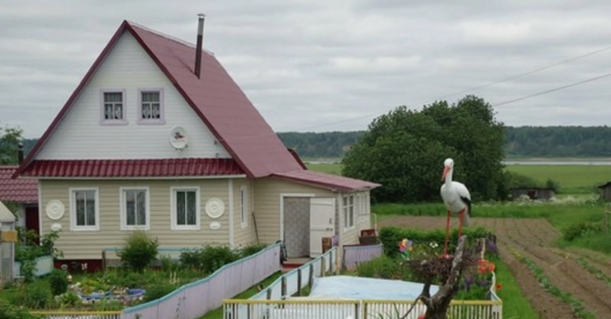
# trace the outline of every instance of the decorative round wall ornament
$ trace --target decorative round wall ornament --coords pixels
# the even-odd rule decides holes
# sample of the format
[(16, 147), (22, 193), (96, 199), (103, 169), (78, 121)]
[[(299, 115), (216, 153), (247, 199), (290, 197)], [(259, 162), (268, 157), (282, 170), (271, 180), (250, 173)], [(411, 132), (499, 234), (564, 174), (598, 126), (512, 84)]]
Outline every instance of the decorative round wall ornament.
[(219, 218), (223, 215), (225, 208), (225, 206), (222, 200), (218, 198), (210, 198), (206, 203), (205, 208), (207, 215), (211, 218), (215, 219)]
[(209, 226), (211, 228), (209, 229), (215, 230), (219, 230), (221, 228), (221, 224), (220, 223), (215, 221), (216, 222), (211, 222)]
[(58, 200), (52, 200), (47, 203), (46, 208), (46, 213), (48, 217), (52, 220), (58, 220), (62, 218), (64, 216), (65, 208), (62, 202)]
[(62, 225), (59, 223), (53, 223), (50, 228), (51, 228), (52, 231), (60, 231), (62, 229)]

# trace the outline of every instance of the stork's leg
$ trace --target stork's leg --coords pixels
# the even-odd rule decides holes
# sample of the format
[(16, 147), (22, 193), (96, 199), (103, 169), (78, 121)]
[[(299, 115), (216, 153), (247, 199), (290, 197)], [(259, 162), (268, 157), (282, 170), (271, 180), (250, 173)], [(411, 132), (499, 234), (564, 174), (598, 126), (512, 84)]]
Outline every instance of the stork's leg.
[(447, 217), (446, 230), (446, 234), (444, 250), (444, 256), (448, 255), (447, 254), (448, 247), (449, 237), (450, 224), (451, 214), (450, 210), (447, 210)]
[(464, 221), (464, 217), (465, 211), (464, 209), (459, 212), (459, 222), (458, 233), (458, 237), (462, 236), (462, 229)]

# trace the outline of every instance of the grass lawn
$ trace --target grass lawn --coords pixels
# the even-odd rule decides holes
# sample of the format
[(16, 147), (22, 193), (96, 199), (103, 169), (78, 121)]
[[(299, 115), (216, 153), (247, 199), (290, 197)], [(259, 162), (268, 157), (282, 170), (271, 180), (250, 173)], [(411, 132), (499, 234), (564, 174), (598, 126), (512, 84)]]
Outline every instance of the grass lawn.
[(594, 192), (596, 186), (611, 180), (611, 165), (510, 165), (506, 167), (509, 171), (524, 175), (529, 176), (542, 183), (551, 178), (559, 182), (562, 193), (579, 194)]
[[(281, 272), (277, 272), (272, 275), (256, 285), (236, 296), (231, 299), (247, 299), (253, 296), (259, 292), (257, 286), (261, 285), (264, 287), (271, 285), (275, 280), (279, 278), (282, 274)], [(198, 319), (223, 319), (223, 306), (215, 309), (211, 311)]]
[(540, 318), (536, 311), (531, 306), (528, 300), (522, 295), (518, 283), (513, 276), (506, 265), (503, 262), (495, 261), (496, 268), (495, 273), (497, 277), (497, 282), (502, 285), (502, 289), (498, 290), (497, 294), (503, 302), (503, 318), (511, 319), (513, 318), (518, 319), (538, 319)]

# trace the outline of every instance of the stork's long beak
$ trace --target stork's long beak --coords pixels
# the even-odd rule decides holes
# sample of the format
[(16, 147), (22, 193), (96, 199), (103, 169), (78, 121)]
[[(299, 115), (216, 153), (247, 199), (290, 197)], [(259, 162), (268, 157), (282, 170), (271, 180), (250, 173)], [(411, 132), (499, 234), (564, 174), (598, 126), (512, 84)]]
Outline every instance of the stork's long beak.
[(451, 169), (447, 166), (444, 166), (444, 168), (442, 176), (442, 178), (440, 179), (445, 180), (446, 176), (450, 170)]

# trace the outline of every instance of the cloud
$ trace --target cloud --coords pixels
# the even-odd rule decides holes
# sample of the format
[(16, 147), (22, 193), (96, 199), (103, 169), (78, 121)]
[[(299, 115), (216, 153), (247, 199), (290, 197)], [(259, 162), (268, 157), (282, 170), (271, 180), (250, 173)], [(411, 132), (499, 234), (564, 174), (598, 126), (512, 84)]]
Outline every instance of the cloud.
[[(511, 1), (467, 0), (463, 1), (343, 0), (315, 1), (297, 0), (225, 1), (221, 0), (173, 2), (157, 0), (105, 1), (103, 6), (99, 1), (36, 0), (28, 1), (7, 0), (0, 2), (0, 123), (22, 126), (27, 137), (37, 137), (42, 134), (122, 21), (126, 19), (190, 42), (195, 42), (197, 13), (206, 13), (204, 46), (213, 52), (275, 130), (321, 131), (365, 129), (372, 119), (400, 105), (416, 108), (442, 97), (453, 102), (469, 93), (483, 97), (492, 105), (611, 72), (608, 61), (611, 57), (611, 49), (526, 76), (504, 81), (508, 77), (533, 70), (608, 46), (611, 24), (605, 13), (611, 11), (611, 2), (600, 0), (584, 2), (563, 0)], [(611, 79), (602, 80), (497, 107), (498, 119), (510, 125), (604, 125), (611, 112), (605, 108), (611, 94), (607, 89)], [(463, 92), (496, 81), (501, 83)]]

